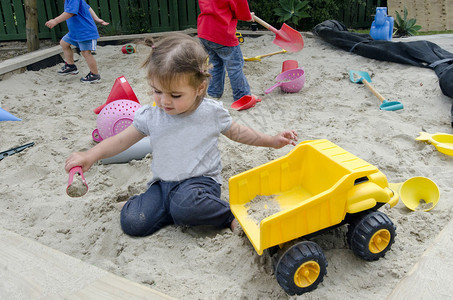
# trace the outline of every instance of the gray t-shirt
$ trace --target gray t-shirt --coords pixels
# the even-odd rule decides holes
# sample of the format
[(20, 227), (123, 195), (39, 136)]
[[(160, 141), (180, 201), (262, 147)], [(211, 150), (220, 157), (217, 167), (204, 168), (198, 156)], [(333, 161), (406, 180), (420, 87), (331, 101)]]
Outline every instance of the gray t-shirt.
[(145, 135), (149, 136), (152, 152), (151, 169), (153, 176), (149, 185), (157, 180), (170, 181), (180, 181), (192, 177), (205, 176), (213, 178), (218, 183), (223, 183), (220, 174), (222, 168), (218, 140), (220, 134), (228, 131), (232, 123), (232, 119), (227, 110), (223, 107), (222, 103), (205, 97), (195, 111), (187, 114), (175, 115), (169, 115), (156, 106), (145, 105), (136, 111), (133, 124), (136, 129)]

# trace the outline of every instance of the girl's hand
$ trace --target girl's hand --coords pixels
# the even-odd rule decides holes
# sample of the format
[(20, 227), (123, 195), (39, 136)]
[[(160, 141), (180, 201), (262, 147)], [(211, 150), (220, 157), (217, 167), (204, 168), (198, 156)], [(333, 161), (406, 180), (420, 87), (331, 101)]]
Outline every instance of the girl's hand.
[(65, 165), (65, 171), (69, 173), (69, 172), (73, 167), (80, 166), (82, 167), (82, 171), (88, 171), (91, 167), (94, 162), (90, 159), (89, 155), (85, 152), (73, 152), (67, 159)]
[(273, 137), (272, 146), (273, 148), (277, 149), (281, 148), (286, 145), (290, 144), (294, 146), (295, 146), (298, 139), (297, 138), (298, 136), (296, 131), (294, 130), (288, 130), (290, 131), (285, 131), (280, 133)]

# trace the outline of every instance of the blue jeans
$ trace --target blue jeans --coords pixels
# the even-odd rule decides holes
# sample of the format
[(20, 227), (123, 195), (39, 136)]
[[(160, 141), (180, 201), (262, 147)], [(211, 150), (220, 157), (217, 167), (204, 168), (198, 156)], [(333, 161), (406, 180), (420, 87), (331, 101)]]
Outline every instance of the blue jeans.
[(228, 46), (224, 46), (201, 38), (199, 38), (209, 55), (209, 61), (214, 67), (209, 71), (212, 77), (209, 84), (208, 90), (208, 94), (213, 97), (219, 98), (222, 96), (224, 89), (225, 75), (225, 71), (227, 71), (230, 81), (233, 93), (233, 97), (235, 101), (246, 95), (250, 95), (251, 93), (249, 84), (243, 72), (244, 61), (240, 46), (236, 46), (232, 47)]
[(223, 228), (229, 227), (234, 217), (230, 210), (229, 203), (220, 199), (221, 188), (219, 184), (211, 178), (202, 176), (179, 181), (168, 182), (162, 181), (155, 182), (149, 187), (147, 191), (139, 195), (132, 196), (126, 203), (122, 209), (121, 214), (121, 227), (126, 234), (133, 236), (147, 236), (170, 224), (195, 226), (200, 225), (211, 225)]

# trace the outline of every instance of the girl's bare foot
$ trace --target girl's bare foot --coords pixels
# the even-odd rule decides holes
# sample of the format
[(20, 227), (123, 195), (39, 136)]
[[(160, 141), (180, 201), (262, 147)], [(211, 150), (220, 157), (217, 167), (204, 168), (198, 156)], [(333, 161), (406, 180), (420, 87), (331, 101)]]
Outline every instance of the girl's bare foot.
[(122, 202), (117, 202), (115, 205), (120, 211), (126, 203), (128, 201), (120, 201)]
[(231, 231), (235, 234), (239, 235), (242, 231), (242, 229), (238, 221), (236, 220), (238, 219), (235, 219), (231, 222), (230, 227)]

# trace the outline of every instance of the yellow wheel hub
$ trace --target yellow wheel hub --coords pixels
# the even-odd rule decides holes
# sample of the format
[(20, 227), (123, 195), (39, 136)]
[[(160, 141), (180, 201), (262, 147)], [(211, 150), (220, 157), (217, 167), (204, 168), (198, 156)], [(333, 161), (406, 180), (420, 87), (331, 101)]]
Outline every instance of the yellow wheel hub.
[(320, 268), (319, 264), (315, 261), (310, 261), (303, 263), (297, 270), (294, 275), (294, 283), (299, 287), (304, 288), (309, 286), (315, 282), (318, 277), (320, 273)]
[(386, 229), (381, 229), (376, 232), (371, 238), (369, 244), (369, 251), (375, 254), (382, 252), (390, 243), (391, 236), (390, 232)]

